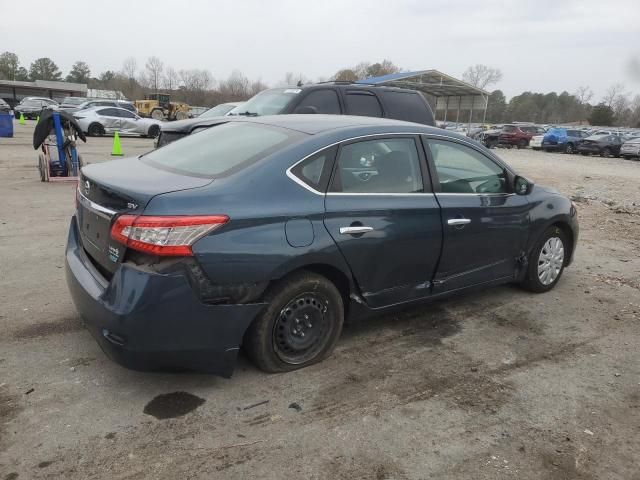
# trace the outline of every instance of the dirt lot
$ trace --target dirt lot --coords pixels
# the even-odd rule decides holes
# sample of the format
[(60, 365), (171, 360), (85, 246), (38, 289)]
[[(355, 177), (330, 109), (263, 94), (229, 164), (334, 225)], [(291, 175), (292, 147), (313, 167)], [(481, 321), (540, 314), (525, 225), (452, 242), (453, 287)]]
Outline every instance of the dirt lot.
[[(40, 183), (35, 166), (37, 156), (30, 145), (33, 122), (0, 143), (0, 479), (101, 478), (422, 479), (640, 479), (640, 162), (512, 150), (498, 152), (515, 168), (538, 183), (549, 184), (576, 198), (581, 222), (581, 236), (575, 262), (554, 291), (540, 296), (507, 286), (347, 326), (334, 356), (320, 365), (290, 374), (268, 375), (256, 370), (243, 357), (232, 380), (197, 374), (140, 373), (126, 370), (108, 360), (81, 324), (66, 289), (62, 259), (69, 219), (73, 210), (73, 185)], [(91, 139), (79, 148), (88, 162), (109, 159), (111, 139)], [(151, 148), (150, 139), (123, 139), (125, 154), (136, 154)]]

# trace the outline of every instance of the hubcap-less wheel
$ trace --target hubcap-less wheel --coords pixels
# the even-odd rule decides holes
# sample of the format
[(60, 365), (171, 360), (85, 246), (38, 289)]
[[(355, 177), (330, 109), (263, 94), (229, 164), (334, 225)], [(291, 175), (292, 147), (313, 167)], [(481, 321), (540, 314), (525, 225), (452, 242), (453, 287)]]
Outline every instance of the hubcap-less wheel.
[(326, 317), (329, 306), (329, 300), (319, 293), (305, 293), (299, 295), (282, 309), (274, 325), (273, 336), (274, 349), (278, 357), (284, 362), (291, 364), (301, 364), (315, 357), (325, 346), (328, 337), (327, 333), (331, 325)]
[(547, 286), (553, 283), (559, 275), (562, 269), (564, 261), (564, 246), (562, 240), (557, 237), (550, 237), (543, 246), (540, 252), (538, 262), (538, 278), (543, 285)]

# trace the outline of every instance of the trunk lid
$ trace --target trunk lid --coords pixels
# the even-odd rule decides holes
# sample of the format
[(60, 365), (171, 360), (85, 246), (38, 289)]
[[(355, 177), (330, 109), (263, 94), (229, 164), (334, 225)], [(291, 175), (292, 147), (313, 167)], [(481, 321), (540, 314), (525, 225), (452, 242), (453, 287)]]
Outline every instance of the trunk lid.
[(111, 239), (110, 232), (114, 220), (121, 213), (141, 214), (148, 203), (153, 197), (160, 194), (203, 187), (211, 183), (213, 179), (188, 176), (158, 169), (144, 163), (137, 158), (130, 158), (103, 163), (88, 165), (82, 169), (78, 185), (77, 220), (83, 246), (93, 264), (108, 279), (122, 261), (126, 250), (125, 246)]

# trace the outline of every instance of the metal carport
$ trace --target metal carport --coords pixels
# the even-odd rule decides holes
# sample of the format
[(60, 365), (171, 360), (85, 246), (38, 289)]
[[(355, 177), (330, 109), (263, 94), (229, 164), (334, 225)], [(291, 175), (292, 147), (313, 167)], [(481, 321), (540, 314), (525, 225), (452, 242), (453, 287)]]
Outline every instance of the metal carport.
[(395, 73), (376, 77), (372, 77), (358, 81), (355, 83), (391, 86), (418, 90), (424, 93), (432, 106), (437, 119), (437, 111), (444, 111), (442, 118), (446, 124), (448, 112), (456, 110), (456, 115), (455, 123), (459, 123), (461, 110), (469, 110), (468, 122), (470, 126), (474, 109), (483, 111), (483, 123), (486, 119), (489, 92), (445, 74), (436, 70), (419, 71)]

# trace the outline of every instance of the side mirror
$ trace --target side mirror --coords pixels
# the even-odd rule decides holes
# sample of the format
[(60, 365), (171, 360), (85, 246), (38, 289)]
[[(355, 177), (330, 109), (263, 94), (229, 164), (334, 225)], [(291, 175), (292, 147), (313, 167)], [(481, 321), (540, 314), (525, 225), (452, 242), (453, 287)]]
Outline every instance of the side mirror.
[(317, 108), (312, 106), (303, 106), (298, 108), (293, 112), (296, 114), (317, 114)]
[(516, 176), (514, 180), (514, 192), (518, 195), (526, 195), (530, 194), (533, 188), (534, 184), (528, 180), (524, 177), (520, 176)]

